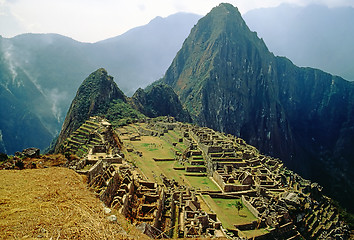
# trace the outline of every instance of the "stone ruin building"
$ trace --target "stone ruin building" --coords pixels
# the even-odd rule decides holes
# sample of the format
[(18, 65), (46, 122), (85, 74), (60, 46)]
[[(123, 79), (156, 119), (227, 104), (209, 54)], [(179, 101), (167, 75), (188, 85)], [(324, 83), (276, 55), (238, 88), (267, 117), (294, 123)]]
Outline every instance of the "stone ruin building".
[[(182, 137), (178, 140), (187, 146), (183, 153), (176, 153), (174, 160), (179, 162), (187, 174), (211, 177), (221, 191), (203, 191), (187, 187), (163, 175), (159, 176), (163, 185), (147, 179), (138, 172), (135, 166), (126, 161), (122, 150), (124, 146), (118, 135), (106, 120), (96, 117), (89, 120), (72, 135), (65, 144), (65, 150), (75, 153), (82, 153), (82, 159), (70, 166), (78, 172), (87, 175), (89, 186), (108, 207), (116, 209), (132, 223), (152, 238), (185, 238), (208, 237), (226, 237), (236, 239), (244, 239), (242, 231), (268, 228), (270, 232), (255, 237), (252, 239), (346, 239), (348, 235), (348, 228), (340, 218), (338, 211), (332, 204), (330, 199), (322, 194), (320, 186), (302, 178), (285, 167), (281, 160), (260, 154), (257, 149), (247, 144), (242, 139), (197, 126), (175, 122), (173, 118), (147, 119), (144, 126), (140, 125), (136, 127), (139, 133), (129, 140), (137, 142), (140, 136), (162, 136), (172, 130), (180, 131)], [(199, 196), (204, 194), (220, 198), (240, 199), (245, 207), (258, 219), (246, 224), (235, 223), (232, 231), (225, 229), (215, 213), (208, 213), (202, 210)], [(155, 161), (164, 161), (157, 156)], [(134, 150), (126, 148), (128, 152)]]
[(98, 173), (102, 172), (105, 168), (113, 163), (122, 163), (123, 156), (125, 155), (121, 152), (122, 144), (117, 134), (113, 131), (112, 126), (108, 121), (100, 117), (91, 117), (89, 119), (67, 138), (62, 147), (62, 152), (69, 153), (81, 157), (80, 161), (74, 161), (69, 163), (69, 167), (81, 174), (86, 174), (90, 182)]
[[(185, 153), (184, 159), (188, 159), (190, 155), (201, 152), (208, 172), (223, 191), (223, 195), (240, 196), (243, 203), (258, 219), (258, 223), (251, 226), (236, 225), (238, 229), (252, 229), (267, 226), (271, 229), (268, 236), (260, 236), (259, 239), (272, 239), (276, 238), (287, 239), (300, 239), (304, 237), (308, 239), (335, 239), (346, 236), (348, 228), (339, 218), (338, 210), (335, 209), (329, 198), (320, 193), (321, 189), (318, 184), (303, 179), (298, 175), (285, 168), (280, 160), (260, 154), (257, 149), (247, 144), (240, 138), (216, 132), (210, 129), (187, 125), (181, 125), (190, 148)], [(345, 232), (341, 236), (338, 232)]]

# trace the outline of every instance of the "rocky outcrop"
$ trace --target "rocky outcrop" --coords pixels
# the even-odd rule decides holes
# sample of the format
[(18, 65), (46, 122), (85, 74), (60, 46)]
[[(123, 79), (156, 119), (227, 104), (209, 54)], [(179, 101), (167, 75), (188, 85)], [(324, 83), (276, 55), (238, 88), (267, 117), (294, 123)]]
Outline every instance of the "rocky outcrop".
[(131, 99), (132, 104), (137, 110), (141, 112), (145, 115), (149, 117), (168, 116), (172, 116), (176, 118), (176, 120), (184, 122), (190, 122), (191, 118), (189, 114), (183, 107), (178, 97), (171, 87), (165, 84), (156, 84), (145, 90), (139, 88), (135, 93)]
[(38, 158), (40, 155), (40, 149), (36, 148), (26, 148), (28, 149), (24, 149), (22, 152), (22, 155), (25, 157), (34, 158)]
[(256, 33), (250, 31), (236, 8), (229, 4), (221, 4), (198, 22), (191, 32), (161, 81), (172, 87), (197, 124), (242, 137), (250, 144), (255, 146), (263, 152), (283, 159), (289, 167), (325, 186), (325, 191), (350, 207), (350, 197), (354, 192), (352, 183), (354, 176), (349, 171), (353, 166), (354, 153), (348, 150), (354, 143), (354, 84), (343, 79), (315, 69), (297, 67), (288, 59), (274, 56), (267, 48), (262, 39), (258, 38)]

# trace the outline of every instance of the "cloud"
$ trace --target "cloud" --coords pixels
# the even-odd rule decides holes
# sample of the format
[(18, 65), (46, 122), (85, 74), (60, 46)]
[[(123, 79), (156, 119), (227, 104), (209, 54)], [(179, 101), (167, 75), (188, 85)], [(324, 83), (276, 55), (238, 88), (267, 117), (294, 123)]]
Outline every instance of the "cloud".
[(3, 35), (7, 37), (11, 37), (24, 32), (27, 32), (26, 24), (22, 21), (20, 17), (16, 16), (11, 10), (11, 6), (8, 2), (4, 0), (0, 0), (0, 28), (1, 30), (0, 35)]
[[(21, 32), (48, 33), (56, 33), (68, 36), (80, 41), (94, 42), (121, 34), (130, 29), (137, 26), (147, 24), (149, 21), (157, 16), (165, 17), (174, 13), (182, 11), (195, 13), (201, 15), (205, 15), (214, 7), (225, 1), (215, 0), (132, 0), (127, 1), (119, 0), (9, 0), (0, 0), (0, 35), (10, 37)], [(237, 7), (242, 14), (254, 8), (267, 7), (274, 7), (284, 3), (291, 3), (299, 5), (306, 5), (311, 3), (324, 4), (331, 7), (342, 6), (354, 6), (354, 2), (350, 0), (263, 0), (229, 0), (230, 3)]]

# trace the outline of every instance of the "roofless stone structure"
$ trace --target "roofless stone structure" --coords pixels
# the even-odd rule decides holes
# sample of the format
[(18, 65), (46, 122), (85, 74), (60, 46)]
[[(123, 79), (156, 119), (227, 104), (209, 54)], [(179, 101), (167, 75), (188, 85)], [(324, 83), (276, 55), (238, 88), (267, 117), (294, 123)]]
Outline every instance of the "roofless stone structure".
[[(331, 199), (322, 194), (322, 188), (316, 183), (312, 183), (286, 168), (279, 159), (263, 155), (255, 148), (240, 138), (193, 125), (176, 122), (173, 118), (165, 118), (149, 119), (115, 130), (104, 119), (92, 118), (77, 130), (66, 142), (64, 149), (83, 153), (81, 161), (73, 163), (71, 167), (79, 172), (88, 176), (89, 186), (108, 207), (117, 209), (130, 221), (145, 233), (154, 238), (164, 238), (227, 237), (237, 239), (334, 239), (339, 237), (344, 240), (349, 237), (348, 228), (342, 220)], [(237, 211), (233, 204), (240, 201), (248, 216), (245, 220), (237, 216)], [(230, 216), (223, 216), (222, 209), (229, 209), (225, 214)], [(144, 165), (151, 164), (150, 168)]]

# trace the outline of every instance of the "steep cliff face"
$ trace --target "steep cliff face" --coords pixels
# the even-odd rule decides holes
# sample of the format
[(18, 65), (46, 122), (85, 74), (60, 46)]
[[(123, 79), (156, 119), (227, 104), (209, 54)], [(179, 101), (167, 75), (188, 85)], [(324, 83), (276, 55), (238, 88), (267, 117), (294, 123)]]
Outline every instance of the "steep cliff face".
[(145, 115), (149, 117), (168, 116), (173, 116), (179, 121), (186, 122), (190, 122), (191, 118), (189, 114), (183, 107), (177, 95), (169, 85), (163, 84), (157, 84), (146, 90), (140, 89), (137, 90), (131, 99), (131, 103), (136, 109)]
[(88, 78), (85, 79), (79, 88), (75, 97), (71, 104), (70, 108), (67, 114), (55, 147), (55, 151), (57, 151), (64, 140), (74, 131), (86, 120), (91, 116), (102, 115), (106, 113), (109, 108), (111, 103), (115, 100), (119, 99), (126, 103), (126, 98), (124, 94), (117, 86), (112, 77), (108, 75), (105, 69), (102, 68), (90, 74)]
[[(353, 165), (354, 154), (344, 149), (354, 142), (348, 132), (354, 129), (353, 113), (354, 105), (353, 84), (342, 79), (315, 69), (297, 67), (285, 58), (276, 57), (269, 52), (263, 40), (258, 38), (256, 33), (250, 31), (236, 8), (229, 4), (221, 4), (215, 8), (194, 27), (175, 58), (162, 81), (171, 86), (180, 97), (182, 102), (197, 123), (221, 131), (237, 135), (266, 153), (283, 159), (289, 167), (299, 172), (303, 175), (326, 185), (333, 195), (341, 191), (335, 187), (344, 181), (349, 187), (347, 191), (353, 192), (353, 188), (350, 184), (354, 176), (342, 167)], [(341, 172), (341, 177), (337, 177), (337, 172)]]
[[(354, 83), (318, 70), (310, 68), (299, 68), (292, 64), (287, 58), (276, 58), (278, 75), (277, 81), (279, 88), (279, 100), (284, 108), (289, 122), (294, 134), (296, 141), (307, 154), (303, 157), (309, 163), (311, 168), (310, 177), (318, 181), (338, 200), (346, 204), (351, 211), (354, 211), (350, 198), (354, 193), (353, 183), (354, 179), (354, 175), (351, 170), (354, 166), (354, 153), (350, 150), (354, 143)], [(295, 161), (299, 158), (295, 154)]]

